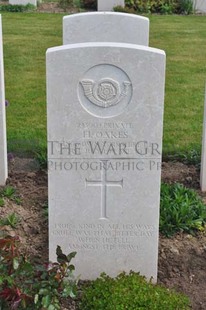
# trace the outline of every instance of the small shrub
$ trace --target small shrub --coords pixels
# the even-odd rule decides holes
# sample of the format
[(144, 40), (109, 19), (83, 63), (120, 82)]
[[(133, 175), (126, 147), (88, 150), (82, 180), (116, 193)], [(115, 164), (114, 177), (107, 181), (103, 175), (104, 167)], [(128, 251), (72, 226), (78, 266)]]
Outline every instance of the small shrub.
[(2, 196), (8, 198), (13, 198), (15, 194), (16, 191), (14, 187), (10, 186), (7, 186), (2, 190), (1, 195)]
[(173, 154), (168, 154), (164, 155), (164, 159), (162, 160), (171, 161), (178, 161), (182, 162), (187, 165), (194, 165), (198, 168), (200, 168), (201, 160), (201, 152), (200, 148), (195, 148), (197, 149), (193, 149), (186, 151), (188, 152), (180, 152)]
[(6, 225), (13, 227), (11, 228), (16, 228), (18, 224), (20, 221), (20, 219), (16, 213), (12, 213), (10, 214), (5, 218), (0, 219), (0, 225), (3, 225), (1, 226)]
[(179, 13), (182, 14), (188, 15), (193, 13), (194, 12), (193, 5), (193, 1), (191, 0), (179, 0), (179, 4), (178, 9), (179, 9)]
[(83, 288), (83, 293), (80, 308), (82, 310), (119, 310), (132, 309), (136, 310), (140, 309), (155, 310), (189, 310), (189, 301), (187, 297), (164, 288), (147, 282), (145, 278), (134, 272), (130, 272), (129, 276), (124, 273), (113, 279), (103, 273), (97, 280), (91, 282), (87, 287)]
[(82, 6), (83, 7), (89, 9), (97, 9), (97, 0), (81, 0)]
[[(129, 10), (132, 10), (137, 13), (150, 13), (171, 14), (175, 13), (180, 14), (191, 14), (193, 11), (193, 4), (192, 0), (126, 0), (125, 2), (126, 6), (126, 10), (129, 9), (128, 12), (129, 14)], [(121, 11), (119, 6), (118, 11)]]
[(172, 14), (174, 10), (172, 5), (171, 5), (167, 3), (163, 4), (162, 4), (160, 9), (160, 13), (163, 14), (167, 15), (168, 14)]
[(35, 158), (37, 161), (39, 165), (40, 169), (47, 169), (48, 164), (47, 159), (47, 152), (46, 148), (41, 148), (40, 150), (35, 153)]
[(82, 8), (82, 1), (80, 0), (73, 0), (73, 6), (77, 8)]
[(0, 199), (0, 207), (3, 207), (5, 204), (5, 202), (3, 198), (1, 196)]
[(9, 4), (5, 5), (0, 5), (0, 11), (15, 12), (21, 12), (32, 11), (36, 9), (36, 7), (35, 6), (31, 4), (23, 5), (14, 5)]
[(49, 216), (48, 211), (48, 201), (44, 203), (42, 207), (43, 207), (42, 211), (43, 215), (45, 218), (46, 219), (48, 219), (48, 214)]
[(60, 309), (60, 299), (63, 298), (74, 297), (76, 289), (76, 281), (73, 280), (72, 273), (75, 267), (70, 264), (71, 259), (77, 254), (74, 252), (66, 256), (58, 245), (57, 250), (57, 262), (55, 263), (40, 265), (34, 265), (24, 256), (20, 255), (19, 250), (19, 245), (20, 241), (18, 237), (12, 237), (8, 236), (0, 239), (0, 308), (5, 310), (16, 309), (20, 310), (24, 309), (29, 310), (39, 309), (56, 310)]
[(119, 6), (117, 6), (113, 8), (115, 12), (121, 12), (131, 14), (136, 14), (137, 12), (132, 8), (125, 7)]
[(0, 197), (1, 199), (5, 198), (9, 199), (13, 201), (17, 204), (20, 204), (21, 203), (21, 199), (16, 193), (16, 189), (14, 187), (7, 185), (9, 186), (4, 187), (0, 192)]
[(73, 4), (73, 0), (58, 0), (58, 3), (59, 7), (65, 10), (72, 6)]
[(170, 236), (176, 233), (181, 231), (189, 233), (193, 233), (198, 230), (200, 231), (205, 229), (206, 219), (206, 207), (203, 203), (201, 199), (195, 191), (187, 188), (180, 184), (177, 183), (172, 185), (166, 184), (162, 184), (161, 188), (160, 211), (160, 232), (167, 236)]

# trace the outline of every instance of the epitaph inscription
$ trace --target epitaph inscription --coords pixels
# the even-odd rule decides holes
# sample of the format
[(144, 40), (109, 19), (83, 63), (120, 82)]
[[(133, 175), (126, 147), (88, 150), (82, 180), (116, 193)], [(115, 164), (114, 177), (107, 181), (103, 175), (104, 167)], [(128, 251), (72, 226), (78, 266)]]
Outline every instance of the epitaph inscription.
[(158, 229), (158, 228), (152, 225), (143, 225), (132, 223), (117, 224), (112, 224), (108, 221), (106, 222), (101, 222), (100, 224), (90, 223), (82, 223), (78, 225), (71, 223), (55, 223), (52, 235), (57, 236), (63, 238), (72, 238), (72, 242), (68, 244), (69, 248), (70, 249), (90, 251), (94, 251), (105, 250), (112, 252), (118, 251), (125, 250), (129, 252), (136, 252), (136, 255), (141, 256), (143, 251), (144, 247), (140, 245), (142, 239), (149, 239), (155, 235)]

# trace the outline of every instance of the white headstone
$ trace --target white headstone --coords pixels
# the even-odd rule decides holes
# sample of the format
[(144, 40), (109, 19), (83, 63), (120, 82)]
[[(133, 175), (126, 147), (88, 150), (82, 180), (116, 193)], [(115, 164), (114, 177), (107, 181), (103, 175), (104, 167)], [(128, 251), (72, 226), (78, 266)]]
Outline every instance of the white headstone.
[(202, 146), (201, 163), (200, 179), (200, 183), (201, 191), (205, 192), (206, 190), (206, 86), (205, 89), (205, 97), (204, 112), (203, 127), (202, 142)]
[(24, 5), (31, 4), (35, 6), (37, 6), (37, 0), (9, 0), (9, 4), (14, 5)]
[(164, 91), (165, 69), (165, 53), (160, 50), (131, 44), (113, 43), (82, 43), (52, 48), (47, 51), (47, 81), (48, 127), (49, 191), (49, 242), (50, 260), (56, 260), (55, 250), (59, 244), (66, 254), (77, 250), (77, 255), (74, 261), (76, 272), (83, 279), (94, 279), (102, 272), (114, 276), (123, 271), (139, 271), (148, 278), (152, 277), (156, 282), (157, 274), (160, 185)]
[(195, 12), (200, 13), (206, 13), (206, 1), (204, 0), (193, 0), (193, 3)]
[(98, 11), (112, 11), (114, 7), (119, 6), (120, 6), (124, 7), (125, 3), (125, 1), (123, 0), (97, 0), (98, 2)]
[(7, 152), (6, 131), (6, 124), (5, 105), (5, 96), (4, 75), (4, 69), (3, 52), (3, 48), (2, 27), (2, 23), (1, 14), (0, 16), (0, 185), (5, 185), (6, 180), (8, 176), (7, 156)]
[(119, 13), (113, 12), (94, 12), (90, 13), (83, 13), (70, 15), (63, 18), (63, 44), (69, 44), (89, 42), (116, 42), (136, 44), (148, 46), (149, 42), (149, 20), (148, 18), (132, 14)]

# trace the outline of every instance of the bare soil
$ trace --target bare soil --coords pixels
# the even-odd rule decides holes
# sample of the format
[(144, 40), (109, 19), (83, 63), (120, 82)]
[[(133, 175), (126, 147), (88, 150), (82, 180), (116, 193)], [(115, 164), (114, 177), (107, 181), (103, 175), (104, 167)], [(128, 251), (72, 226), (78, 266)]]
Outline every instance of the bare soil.
[[(19, 234), (24, 250), (30, 255), (31, 259), (37, 262), (44, 262), (48, 261), (48, 227), (47, 218), (45, 214), (48, 196), (47, 172), (39, 170), (37, 163), (31, 159), (16, 158), (10, 163), (9, 172), (9, 178), (7, 183), (16, 188), (16, 190), (22, 201), (19, 206), (13, 201), (7, 200), (5, 206), (0, 208), (0, 217), (4, 217), (14, 212), (19, 216), (20, 222), (13, 233)], [(159, 259), (159, 266), (158, 283), (163, 285), (169, 288), (173, 288), (188, 295), (191, 301), (192, 307), (195, 310), (206, 309), (206, 234), (203, 233), (196, 236), (181, 234), (176, 235), (170, 239), (160, 236)], [(189, 166), (179, 163), (166, 162), (168, 163), (163, 163), (162, 180), (170, 183), (179, 182), (198, 191), (200, 194), (199, 187), (199, 173), (194, 166)], [(62, 306), (62, 309), (78, 309), (74, 302), (69, 301), (68, 305)], [(203, 198), (206, 202), (206, 195), (202, 195)]]

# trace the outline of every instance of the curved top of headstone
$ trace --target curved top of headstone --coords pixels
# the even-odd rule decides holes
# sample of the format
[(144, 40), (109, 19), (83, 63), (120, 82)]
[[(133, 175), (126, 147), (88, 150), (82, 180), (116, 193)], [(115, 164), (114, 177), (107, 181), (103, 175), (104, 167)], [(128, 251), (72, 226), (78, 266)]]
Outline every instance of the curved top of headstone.
[(111, 12), (92, 12), (88, 13), (82, 13), (70, 15), (63, 18), (63, 44), (69, 44), (91, 42), (110, 42), (127, 43), (148, 46), (149, 42), (149, 20), (148, 18), (132, 14), (121, 13)]

